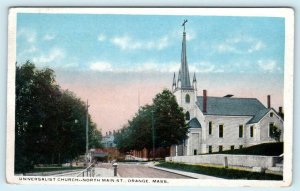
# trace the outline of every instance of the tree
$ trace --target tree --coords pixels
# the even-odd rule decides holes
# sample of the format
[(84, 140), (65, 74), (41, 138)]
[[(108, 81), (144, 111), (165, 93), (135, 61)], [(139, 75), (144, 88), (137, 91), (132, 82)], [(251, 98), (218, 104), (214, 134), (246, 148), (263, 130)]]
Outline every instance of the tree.
[(182, 140), (186, 139), (187, 129), (185, 122), (184, 116), (183, 109), (179, 107), (175, 97), (169, 90), (165, 89), (162, 93), (158, 94), (153, 100), (154, 111), (155, 127), (156, 146), (161, 147), (168, 147), (174, 144), (178, 144), (182, 142)]
[(179, 107), (176, 101), (175, 97), (170, 91), (165, 89), (161, 93), (157, 94), (153, 100), (153, 104), (141, 107), (134, 117), (130, 120), (129, 120), (127, 125), (123, 127), (120, 131), (116, 133), (115, 138), (115, 142), (117, 146), (120, 150), (124, 152), (132, 150), (140, 150), (144, 148), (151, 149), (152, 147), (152, 114), (153, 116), (154, 127), (155, 137), (155, 147), (168, 147), (173, 144), (177, 144), (186, 138), (187, 128), (184, 118), (183, 109)]
[(280, 142), (281, 132), (281, 131), (278, 127), (273, 125), (271, 128), (270, 137), (274, 139), (275, 141)]
[[(30, 170), (36, 164), (51, 164), (55, 163), (59, 164), (70, 161), (82, 154), (85, 153), (85, 141), (86, 108), (84, 102), (73, 93), (67, 90), (61, 90), (55, 79), (54, 71), (48, 68), (38, 70), (32, 62), (28, 61), (20, 66), (16, 65), (16, 113), (15, 136), (15, 172), (24, 172)], [(89, 131), (90, 143), (89, 147), (96, 147), (100, 146), (101, 134), (97, 129), (89, 115)]]

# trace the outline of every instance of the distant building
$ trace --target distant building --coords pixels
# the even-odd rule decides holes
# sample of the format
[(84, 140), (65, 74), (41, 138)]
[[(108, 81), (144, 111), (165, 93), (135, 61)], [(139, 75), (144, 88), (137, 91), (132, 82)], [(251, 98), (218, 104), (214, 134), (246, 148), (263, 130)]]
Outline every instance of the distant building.
[(278, 114), (271, 106), (271, 96), (267, 95), (267, 107), (262, 104), (257, 98), (236, 98), (232, 95), (228, 95), (221, 97), (208, 96), (207, 90), (203, 90), (203, 95), (197, 96), (197, 82), (195, 74), (191, 85), (186, 53), (186, 33), (184, 30), (183, 35), (181, 59), (181, 66), (176, 80), (175, 72), (173, 79), (172, 89), (178, 103), (184, 110), (186, 121), (189, 127), (188, 138), (179, 145), (173, 145), (171, 148), (171, 156), (194, 155), (203, 153), (207, 153), (240, 148), (263, 143), (276, 142), (270, 135), (274, 126), (278, 127), (282, 131), (280, 141), (282, 141), (283, 135), (283, 118), (282, 107), (280, 107)]
[(110, 132), (106, 132), (106, 135), (102, 137), (102, 139), (101, 144), (102, 144), (104, 148), (112, 148), (116, 147), (116, 143), (115, 145), (114, 140), (115, 129), (113, 132), (109, 131)]

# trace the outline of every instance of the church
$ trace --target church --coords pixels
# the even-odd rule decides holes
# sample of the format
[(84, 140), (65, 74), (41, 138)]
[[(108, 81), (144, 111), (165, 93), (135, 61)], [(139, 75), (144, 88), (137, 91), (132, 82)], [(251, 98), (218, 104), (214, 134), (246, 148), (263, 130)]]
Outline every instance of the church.
[(170, 155), (173, 156), (184, 156), (238, 149), (263, 143), (277, 142), (271, 135), (274, 128), (280, 129), (281, 133), (278, 141), (283, 141), (283, 118), (282, 107), (280, 107), (278, 112), (271, 107), (271, 96), (267, 94), (267, 107), (256, 98), (239, 98), (232, 95), (227, 95), (220, 97), (209, 96), (210, 92), (204, 89), (202, 95), (197, 95), (197, 82), (195, 72), (191, 82), (187, 59), (186, 48), (186, 42), (185, 21), (183, 25), (184, 27), (182, 43), (181, 60), (181, 65), (177, 77), (175, 73), (173, 79), (172, 90), (180, 107), (182, 107), (185, 114), (185, 118), (189, 128), (186, 141), (185, 139), (180, 145), (172, 145)]

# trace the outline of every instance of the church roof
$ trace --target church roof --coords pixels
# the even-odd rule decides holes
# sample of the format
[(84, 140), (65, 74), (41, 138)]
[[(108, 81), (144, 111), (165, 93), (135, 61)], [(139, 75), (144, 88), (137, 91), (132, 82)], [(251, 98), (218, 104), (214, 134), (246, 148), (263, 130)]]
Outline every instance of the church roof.
[[(266, 108), (260, 101), (255, 98), (243, 98), (221, 97), (211, 97), (207, 96), (207, 110), (208, 111), (203, 114), (210, 115), (214, 115), (235, 116), (255, 116), (259, 111), (267, 109)], [(202, 112), (203, 106), (203, 96), (198, 96), (197, 99), (197, 105)]]
[(251, 124), (259, 122), (270, 110), (273, 110), (275, 114), (276, 113), (278, 115), (276, 111), (275, 110), (270, 108), (271, 109), (266, 109), (268, 108), (261, 110), (256, 113), (256, 115), (251, 118), (247, 123), (247, 124)]
[(189, 128), (201, 128), (201, 124), (199, 122), (197, 118), (192, 118), (188, 123)]

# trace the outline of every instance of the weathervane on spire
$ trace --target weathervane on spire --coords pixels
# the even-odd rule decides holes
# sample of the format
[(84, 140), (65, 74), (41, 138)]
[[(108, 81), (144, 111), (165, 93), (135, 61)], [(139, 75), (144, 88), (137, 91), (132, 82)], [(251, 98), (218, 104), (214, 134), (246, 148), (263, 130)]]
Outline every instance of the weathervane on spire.
[(185, 31), (185, 24), (189, 21), (185, 19), (182, 25), (184, 28), (184, 33)]

